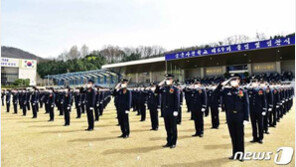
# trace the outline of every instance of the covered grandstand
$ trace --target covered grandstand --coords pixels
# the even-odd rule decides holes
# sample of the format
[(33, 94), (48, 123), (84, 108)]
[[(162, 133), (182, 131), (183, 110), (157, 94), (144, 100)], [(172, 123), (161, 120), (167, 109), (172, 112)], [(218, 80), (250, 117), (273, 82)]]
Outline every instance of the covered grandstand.
[(49, 80), (53, 80), (56, 86), (64, 86), (66, 85), (73, 86), (77, 87), (85, 85), (89, 79), (92, 79), (95, 83), (97, 85), (104, 87), (113, 87), (118, 81), (120, 77), (120, 74), (115, 73), (109, 70), (104, 69), (102, 70), (96, 70), (88, 71), (76, 72), (68, 73), (53, 75), (49, 75), (44, 78), (47, 78)]

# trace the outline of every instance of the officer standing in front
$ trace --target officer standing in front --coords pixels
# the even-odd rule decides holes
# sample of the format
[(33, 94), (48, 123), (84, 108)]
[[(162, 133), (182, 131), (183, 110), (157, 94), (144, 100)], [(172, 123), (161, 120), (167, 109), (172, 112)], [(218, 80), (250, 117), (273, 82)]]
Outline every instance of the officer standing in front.
[(177, 120), (178, 112), (180, 105), (180, 96), (179, 89), (173, 85), (174, 80), (174, 76), (171, 74), (166, 74), (166, 79), (159, 83), (159, 84), (156, 88), (155, 92), (161, 95), (163, 104), (162, 105), (163, 115), (165, 124), (165, 128), (167, 133), (167, 143), (162, 147), (166, 147), (175, 148), (177, 143)]
[[(229, 130), (232, 143), (232, 156), (228, 158), (230, 159), (238, 159), (243, 162), (242, 156), (243, 158), (244, 150), (244, 125), (246, 125), (248, 121), (249, 107), (249, 101), (247, 93), (244, 89), (240, 87), (240, 78), (238, 77), (233, 77), (228, 80), (223, 82), (224, 83), (220, 83), (216, 89), (220, 90), (223, 86), (224, 87), (221, 93), (222, 95), (222, 102), (225, 107), (227, 124)], [(240, 155), (240, 157), (236, 156)]]
[(88, 128), (84, 130), (91, 131), (94, 129), (94, 108), (96, 104), (96, 92), (93, 87), (94, 80), (93, 82), (93, 80), (89, 80), (87, 86), (86, 94), (85, 99), (86, 108), (88, 124)]
[(131, 108), (132, 96), (131, 91), (127, 89), (128, 80), (124, 79), (123, 79), (121, 83), (117, 84), (117, 85), (114, 90), (113, 95), (115, 96), (116, 100), (116, 106), (118, 117), (119, 124), (121, 128), (122, 134), (122, 135), (118, 137), (127, 138), (128, 138), (130, 133), (129, 120), (129, 116), (128, 116), (130, 108)]

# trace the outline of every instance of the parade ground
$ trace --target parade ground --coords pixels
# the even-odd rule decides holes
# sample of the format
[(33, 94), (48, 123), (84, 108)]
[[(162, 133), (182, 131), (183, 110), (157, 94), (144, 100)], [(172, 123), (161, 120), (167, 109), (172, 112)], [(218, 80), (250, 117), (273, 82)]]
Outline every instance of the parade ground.
[[(95, 123), (95, 131), (85, 131), (87, 125), (86, 114), (83, 114), (81, 119), (76, 119), (76, 111), (73, 107), (71, 114), (71, 125), (64, 127), (64, 116), (58, 116), (58, 112), (55, 107), (55, 122), (48, 122), (49, 115), (45, 113), (44, 108), (40, 109), (38, 115), (38, 119), (32, 119), (32, 110), (28, 111), (27, 116), (23, 117), (20, 109), (18, 114), (12, 114), (13, 110), (13, 106), (11, 106), (10, 114), (6, 112), (6, 107), (1, 107), (1, 162), (4, 167), (29, 166), (34, 166), (38, 167), (47, 166), (86, 166), (90, 167), (99, 166), (140, 166), (151, 167), (155, 166), (172, 167), (201, 166), (218, 167), (235, 166), (260, 167), (264, 166), (268, 167), (275, 166), (274, 159), (277, 149), (284, 146), (290, 147), (294, 148), (295, 138), (295, 111), (294, 106), (277, 125), (277, 127), (269, 129), (270, 135), (264, 135), (263, 144), (254, 144), (249, 142), (252, 138), (252, 131), (250, 122), (245, 128), (245, 151), (250, 152), (273, 152), (270, 160), (254, 160), (241, 162), (228, 160), (228, 158), (231, 154), (231, 142), (225, 119), (225, 113), (220, 111), (220, 125), (219, 129), (211, 129), (211, 122), (210, 115), (205, 118), (204, 138), (194, 137), (190, 136), (195, 133), (193, 121), (189, 120), (190, 116), (183, 105), (183, 113), (182, 124), (178, 126), (178, 141), (176, 149), (164, 148), (161, 146), (166, 144), (166, 134), (162, 117), (160, 120), (160, 127), (158, 131), (151, 131), (149, 112), (147, 109), (147, 117), (145, 122), (140, 122), (140, 117), (136, 116), (136, 112), (131, 112), (129, 117), (131, 133), (130, 138), (126, 139), (118, 138), (121, 134), (119, 126), (116, 126), (117, 122), (115, 109), (112, 100), (105, 110), (104, 115), (100, 117), (100, 121)], [(295, 156), (292, 161), (288, 166), (295, 166)]]

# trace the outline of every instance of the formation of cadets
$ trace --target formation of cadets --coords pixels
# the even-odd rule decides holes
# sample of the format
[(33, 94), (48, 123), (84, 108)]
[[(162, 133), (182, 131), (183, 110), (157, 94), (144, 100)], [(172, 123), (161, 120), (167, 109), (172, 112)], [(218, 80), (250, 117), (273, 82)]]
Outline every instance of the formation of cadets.
[(39, 109), (44, 107), (46, 114), (49, 114), (49, 122), (54, 121), (55, 115), (54, 109), (56, 108), (60, 116), (64, 116), (65, 123), (64, 126), (70, 126), (70, 113), (73, 108), (72, 106), (75, 105), (74, 109), (76, 110), (76, 117), (77, 119), (81, 118), (81, 114), (87, 114), (89, 128), (85, 129), (90, 131), (94, 129), (94, 121), (99, 121), (99, 117), (103, 115), (103, 111), (111, 100), (111, 90), (103, 88), (99, 86), (93, 86), (93, 82), (94, 81), (90, 80), (85, 89), (84, 87), (72, 89), (70, 87), (54, 89), (55, 88), (40, 89), (40, 90), (35, 87), (31, 89), (21, 89), (3, 90), (1, 94), (2, 106), (6, 105), (7, 112), (11, 111), (10, 110), (11, 96), (12, 98), (13, 108), (14, 114), (17, 114), (19, 108), (22, 112), (22, 116), (27, 116), (27, 111), (32, 110), (33, 118), (37, 118), (38, 113)]
[(89, 80), (86, 88), (75, 88), (74, 90), (67, 87), (64, 89), (57, 89), (49, 88), (45, 90), (39, 90), (35, 87), (33, 90), (19, 89), (8, 90), (2, 91), (2, 106), (5, 100), (7, 111), (9, 113), (11, 96), (15, 115), (18, 111), (18, 107), (22, 110), (24, 117), (28, 110), (32, 109), (33, 114), (33, 118), (37, 118), (38, 109), (44, 106), (46, 113), (49, 113), (50, 117), (49, 121), (54, 121), (54, 108), (56, 107), (60, 115), (64, 115), (65, 121), (65, 126), (70, 125), (70, 113), (74, 102), (78, 120), (82, 114), (86, 113), (89, 127), (85, 129), (90, 131), (94, 129), (94, 122), (99, 121), (99, 117), (103, 115), (104, 109), (111, 100), (111, 96), (114, 96), (114, 103), (116, 110), (118, 122), (122, 133), (119, 137), (124, 138), (128, 138), (130, 134), (129, 117), (130, 110), (136, 112), (140, 117), (140, 121), (146, 121), (147, 108), (149, 110), (151, 125), (151, 130), (156, 131), (159, 129), (159, 116), (164, 118), (165, 129), (167, 133), (167, 139), (166, 143), (163, 147), (175, 148), (177, 144), (178, 133), (177, 126), (182, 124), (182, 112), (183, 98), (186, 105), (187, 112), (191, 112), (191, 118), (194, 122), (195, 133), (191, 136), (201, 138), (204, 134), (204, 117), (211, 115), (211, 121), (212, 129), (220, 129), (219, 112), (225, 112), (232, 145), (232, 156), (228, 159), (236, 159), (244, 161), (234, 156), (237, 153), (244, 153), (244, 127), (250, 120), (252, 128), (252, 133), (253, 139), (249, 142), (263, 144), (264, 135), (269, 134), (269, 128), (277, 125), (283, 117), (291, 108), (293, 104), (294, 87), (289, 83), (274, 82), (272, 81), (267, 82), (264, 78), (255, 78), (246, 83), (242, 83), (241, 78), (237, 76), (232, 77), (227, 80), (222, 80), (215, 82), (205, 84), (197, 79), (192, 80), (182, 85), (177, 81), (175, 81), (173, 75), (167, 74), (165, 79), (159, 83), (152, 83), (148, 86), (134, 86), (128, 87), (129, 81), (123, 78), (114, 89), (109, 89), (95, 86), (93, 81)]

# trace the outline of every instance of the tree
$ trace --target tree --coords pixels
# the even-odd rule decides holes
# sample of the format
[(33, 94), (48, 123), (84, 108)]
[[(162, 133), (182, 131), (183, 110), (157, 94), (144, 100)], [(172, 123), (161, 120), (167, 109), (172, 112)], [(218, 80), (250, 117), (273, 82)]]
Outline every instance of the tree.
[(18, 79), (14, 81), (13, 85), (17, 87), (28, 87), (30, 83), (30, 79)]
[(79, 53), (78, 48), (75, 44), (74, 46), (72, 46), (69, 52), (66, 57), (67, 57), (67, 60), (78, 59), (80, 56), (80, 51)]
[(85, 44), (81, 47), (80, 54), (80, 58), (83, 58), (89, 54), (89, 49)]

